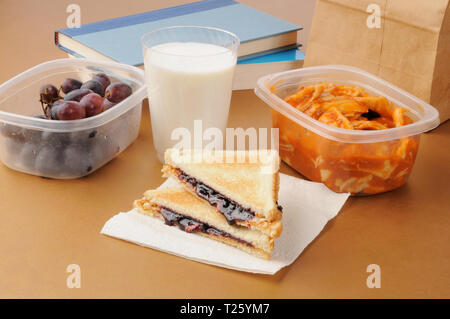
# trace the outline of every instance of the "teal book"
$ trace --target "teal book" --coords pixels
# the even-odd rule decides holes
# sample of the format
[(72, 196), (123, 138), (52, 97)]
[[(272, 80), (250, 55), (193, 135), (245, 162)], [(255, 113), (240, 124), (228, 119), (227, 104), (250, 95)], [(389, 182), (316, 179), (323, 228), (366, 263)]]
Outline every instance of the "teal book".
[(258, 56), (254, 57), (244, 58), (240, 59), (237, 63), (239, 65), (253, 64), (272, 63), (276, 62), (297, 61), (303, 61), (305, 57), (304, 53), (299, 49), (289, 49), (287, 50), (279, 51)]
[(55, 44), (70, 55), (106, 59), (136, 66), (143, 65), (141, 38), (145, 33), (158, 28), (178, 25), (183, 26), (190, 25), (215, 27), (227, 30), (237, 35), (241, 42), (238, 54), (241, 60), (295, 49), (299, 46), (297, 42), (297, 32), (301, 27), (252, 8), (233, 0), (205, 0), (184, 5), (117, 18), (84, 25), (79, 28), (68, 28), (55, 31)]

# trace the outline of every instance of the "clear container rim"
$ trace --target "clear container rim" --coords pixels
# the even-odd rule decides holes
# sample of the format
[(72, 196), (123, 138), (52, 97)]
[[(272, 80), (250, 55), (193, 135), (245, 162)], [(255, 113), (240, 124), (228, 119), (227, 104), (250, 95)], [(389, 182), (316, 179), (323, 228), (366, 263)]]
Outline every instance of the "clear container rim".
[(106, 69), (113, 68), (129, 71), (133, 74), (135, 82), (139, 84), (138, 89), (133, 92), (131, 96), (119, 103), (114, 107), (96, 116), (78, 120), (70, 121), (54, 121), (35, 118), (28, 116), (13, 113), (0, 110), (0, 121), (10, 124), (43, 131), (68, 132), (90, 129), (101, 126), (116, 118), (134, 107), (146, 97), (146, 86), (145, 82), (144, 71), (132, 66), (115, 62), (105, 61), (93, 59), (79, 58), (66, 58), (47, 61), (32, 67), (25, 71), (13, 77), (0, 85), (0, 102), (10, 98), (5, 96), (9, 88), (21, 81), (26, 81), (29, 77), (41, 72), (43, 68), (48, 68), (48, 71), (66, 66), (90, 66), (101, 67)]
[[(270, 74), (262, 77), (257, 80), (257, 85), (254, 90), (256, 95), (273, 109), (287, 117), (303, 127), (325, 138), (339, 142), (350, 143), (371, 143), (388, 141), (419, 134), (433, 129), (439, 125), (439, 113), (434, 107), (409, 93), (386, 81), (374, 75), (355, 67), (344, 65), (323, 65), (292, 70)], [(423, 109), (424, 115), (415, 122), (405, 126), (381, 130), (368, 131), (362, 130), (352, 130), (334, 127), (318, 121), (296, 109), (275, 94), (271, 92), (269, 88), (279, 82), (298, 75), (314, 75), (327, 70), (351, 72), (359, 75), (367, 79), (388, 87), (412, 100)], [(387, 97), (391, 101), (396, 98)], [(347, 81), (343, 80), (341, 82), (345, 83)], [(298, 82), (297, 86), (303, 82)], [(372, 85), (367, 84), (368, 88)]]

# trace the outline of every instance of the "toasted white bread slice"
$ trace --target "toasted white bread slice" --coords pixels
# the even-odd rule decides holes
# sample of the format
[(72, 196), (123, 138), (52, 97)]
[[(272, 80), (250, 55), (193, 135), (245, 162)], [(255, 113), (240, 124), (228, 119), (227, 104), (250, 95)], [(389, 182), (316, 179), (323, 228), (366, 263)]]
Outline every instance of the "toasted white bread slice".
[[(268, 225), (272, 222), (281, 219), (282, 213), (277, 203), (279, 187), (279, 167), (280, 161), (278, 152), (274, 150), (234, 151), (212, 151), (204, 150), (182, 151), (175, 149), (168, 149), (165, 153), (165, 163), (169, 166), (163, 169), (166, 176), (178, 177), (173, 173), (179, 170), (223, 196), (237, 203), (245, 209), (249, 209), (255, 216), (265, 220), (255, 222), (254, 225), (266, 223), (267, 232), (273, 236), (281, 234), (281, 226), (274, 225), (272, 230)], [(186, 182), (183, 186), (189, 186)]]
[[(161, 219), (166, 220), (167, 216), (167, 211), (174, 213), (191, 220), (202, 224), (201, 229), (196, 229), (194, 233), (200, 235), (231, 245), (261, 258), (269, 259), (270, 253), (273, 249), (273, 239), (260, 231), (254, 230), (239, 226), (233, 226), (228, 224), (216, 211), (212, 206), (206, 203), (190, 193), (183, 188), (166, 188), (147, 191), (142, 199), (135, 201), (134, 206), (140, 213), (147, 214)], [(179, 226), (178, 219), (174, 224)], [(211, 227), (214, 231), (208, 231)]]
[[(262, 232), (266, 234), (271, 237), (276, 238), (280, 236), (282, 231), (282, 220), (280, 219), (272, 221), (268, 221), (267, 219), (256, 216), (249, 220), (236, 220), (234, 224), (241, 226), (257, 230)], [(162, 171), (165, 177), (171, 177), (176, 180), (188, 191), (195, 196), (198, 196), (195, 191), (194, 187), (184, 180), (179, 178), (179, 170), (169, 165), (164, 165)], [(220, 213), (217, 214), (223, 218), (224, 222), (227, 219)], [(198, 197), (204, 201), (209, 204), (210, 203), (201, 197)]]

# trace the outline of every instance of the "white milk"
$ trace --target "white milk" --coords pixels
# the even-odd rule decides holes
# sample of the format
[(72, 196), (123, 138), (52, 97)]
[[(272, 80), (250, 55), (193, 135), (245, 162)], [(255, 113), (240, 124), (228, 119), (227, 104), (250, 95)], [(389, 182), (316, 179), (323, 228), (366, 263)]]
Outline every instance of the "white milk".
[(179, 142), (171, 140), (171, 133), (175, 128), (182, 127), (189, 129), (191, 133), (191, 140), (194, 140), (193, 132), (194, 120), (203, 120), (203, 130), (212, 127), (218, 127), (224, 134), (228, 117), (229, 107), (232, 90), (232, 80), (236, 58), (230, 49), (211, 44), (191, 42), (185, 43), (173, 42), (155, 46), (145, 51), (145, 66), (154, 144), (158, 154), (158, 158), (163, 162), (163, 155), (165, 150)]

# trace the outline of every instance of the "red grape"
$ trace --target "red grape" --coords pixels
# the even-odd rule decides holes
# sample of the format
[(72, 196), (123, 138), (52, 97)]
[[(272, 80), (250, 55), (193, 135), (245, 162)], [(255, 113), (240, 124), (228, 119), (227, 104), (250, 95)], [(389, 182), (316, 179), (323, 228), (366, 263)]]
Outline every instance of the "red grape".
[(132, 88), (128, 85), (122, 82), (117, 82), (108, 86), (105, 93), (105, 97), (110, 101), (114, 103), (118, 103), (120, 102), (132, 94)]
[(80, 104), (85, 108), (86, 116), (87, 117), (95, 116), (96, 115), (102, 112), (102, 107), (103, 99), (101, 96), (96, 93), (91, 93), (87, 95), (86, 95), (80, 100)]
[(112, 107), (116, 105), (117, 104), (110, 101), (106, 98), (104, 98), (102, 105), (102, 110), (105, 111)]
[(72, 91), (64, 97), (64, 101), (74, 101), (79, 102), (82, 98), (83, 97), (88, 94), (93, 93), (93, 91), (89, 89), (81, 88)]
[(92, 79), (99, 82), (103, 87), (105, 91), (108, 86), (109, 86), (111, 82), (109, 78), (106, 74), (102, 73), (97, 73)]
[(79, 102), (73, 101), (65, 101), (61, 103), (52, 107), (52, 112), (51, 110), (53, 120), (54, 119), (61, 120), (73, 120), (82, 119), (86, 117), (86, 113), (85, 109)]
[(104, 96), (104, 89), (101, 83), (95, 80), (90, 80), (86, 82), (80, 87), (83, 89), (89, 89), (98, 94), (101, 96)]
[(81, 88), (82, 84), (82, 82), (78, 80), (71, 78), (66, 78), (62, 84), (61, 88), (63, 93), (66, 94), (76, 89), (77, 89)]
[(40, 101), (43, 103), (47, 104), (51, 104), (55, 101), (59, 99), (59, 94), (58, 90), (54, 85), (50, 84), (44, 84), (40, 89), (40, 97), (41, 97)]

